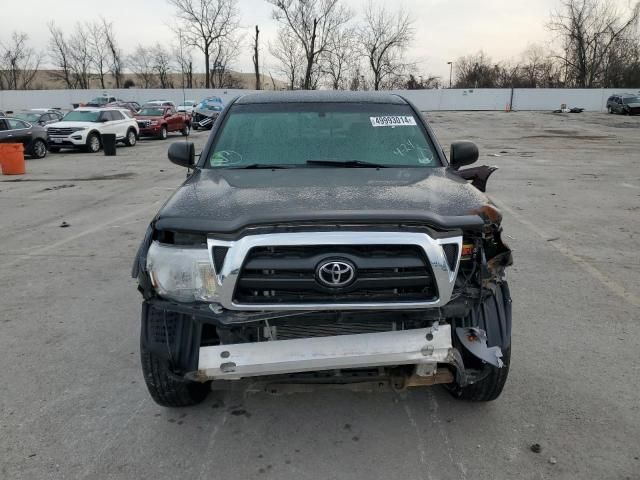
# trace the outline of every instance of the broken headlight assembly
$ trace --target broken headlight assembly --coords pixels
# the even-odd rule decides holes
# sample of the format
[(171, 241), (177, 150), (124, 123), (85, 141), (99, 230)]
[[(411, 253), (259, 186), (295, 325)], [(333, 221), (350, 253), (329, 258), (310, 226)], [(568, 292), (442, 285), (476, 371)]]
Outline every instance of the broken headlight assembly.
[(152, 284), (158, 295), (166, 299), (182, 302), (192, 302), (196, 301), (209, 302), (214, 301), (217, 287), (214, 270), (208, 252), (206, 248), (185, 247), (177, 247), (153, 242), (149, 249), (147, 256), (147, 270), (150, 276)]

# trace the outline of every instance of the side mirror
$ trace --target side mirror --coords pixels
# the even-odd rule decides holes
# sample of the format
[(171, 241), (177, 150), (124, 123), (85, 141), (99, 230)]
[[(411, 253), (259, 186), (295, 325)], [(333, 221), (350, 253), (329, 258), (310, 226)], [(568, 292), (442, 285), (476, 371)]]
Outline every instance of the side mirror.
[(449, 160), (452, 168), (457, 171), (461, 167), (475, 163), (479, 157), (478, 147), (472, 142), (464, 141), (456, 142), (451, 144), (450, 156)]
[(195, 163), (195, 147), (193, 143), (189, 142), (181, 142), (177, 143), (174, 143), (169, 146), (168, 157), (172, 163), (188, 168), (192, 168)]

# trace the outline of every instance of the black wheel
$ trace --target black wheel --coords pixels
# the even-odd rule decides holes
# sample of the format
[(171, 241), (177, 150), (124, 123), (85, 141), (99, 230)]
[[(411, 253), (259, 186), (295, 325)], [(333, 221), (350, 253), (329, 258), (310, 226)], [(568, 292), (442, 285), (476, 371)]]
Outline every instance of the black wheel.
[(92, 133), (87, 137), (86, 150), (90, 153), (97, 153), (101, 148), (101, 142), (99, 137), (96, 133)]
[(61, 151), (60, 147), (51, 146), (47, 149), (52, 153), (57, 153)]
[(40, 159), (46, 157), (47, 151), (47, 146), (45, 142), (41, 139), (35, 139), (32, 144), (30, 150), (31, 155), (35, 158)]
[(610, 106), (608, 107), (607, 108), (609, 114), (613, 114), (614, 113), (611, 107)]
[(134, 129), (130, 129), (127, 133), (127, 135), (124, 142), (126, 146), (131, 147), (136, 145), (137, 141), (137, 137), (136, 133)]
[(190, 132), (190, 126), (189, 124), (185, 124), (184, 128), (181, 130), (181, 134), (184, 136), (189, 136)]
[[(502, 348), (504, 366), (499, 368), (486, 364), (469, 353), (462, 346), (457, 345), (461, 352), (465, 366), (477, 369), (483, 369), (486, 374), (482, 379), (470, 385), (461, 387), (454, 383), (446, 386), (452, 395), (458, 399), (477, 402), (493, 401), (499, 397), (505, 385), (509, 373), (511, 349), (511, 300), (508, 286), (506, 282), (497, 287), (495, 294), (485, 299), (483, 303), (461, 323), (466, 326), (476, 326), (488, 332), (488, 347), (500, 346), (500, 341), (507, 344), (506, 348)], [(491, 337), (491, 332), (499, 332), (504, 336), (500, 339)]]
[(449, 385), (448, 389), (454, 397), (463, 400), (477, 402), (485, 402), (492, 401), (498, 398), (502, 392), (508, 376), (509, 371), (511, 348), (504, 350), (502, 360), (504, 364), (502, 368), (486, 365), (484, 366), (489, 371), (486, 377), (470, 385), (464, 387), (460, 387), (455, 384)]
[(149, 392), (155, 402), (160, 405), (166, 407), (183, 407), (196, 405), (204, 401), (210, 390), (210, 385), (207, 383), (200, 383), (182, 379), (173, 373), (170, 369), (168, 363), (151, 352), (145, 350), (141, 344), (141, 360), (144, 379)]
[(161, 129), (160, 133), (158, 138), (162, 140), (166, 140), (168, 136), (168, 130), (166, 126), (163, 126)]

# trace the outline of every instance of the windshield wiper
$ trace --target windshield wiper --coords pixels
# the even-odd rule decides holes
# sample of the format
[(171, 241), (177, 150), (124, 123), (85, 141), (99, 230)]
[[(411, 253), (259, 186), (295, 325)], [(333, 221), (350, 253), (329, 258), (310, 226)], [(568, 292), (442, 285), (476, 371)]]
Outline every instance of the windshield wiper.
[(319, 166), (335, 167), (354, 168), (390, 168), (386, 165), (376, 163), (357, 160), (338, 161), (330, 160), (309, 160), (305, 163), (308, 165)]
[(266, 164), (254, 163), (254, 164), (232, 167), (226, 167), (229, 169), (282, 169), (286, 169), (291, 168), (290, 166), (273, 164)]

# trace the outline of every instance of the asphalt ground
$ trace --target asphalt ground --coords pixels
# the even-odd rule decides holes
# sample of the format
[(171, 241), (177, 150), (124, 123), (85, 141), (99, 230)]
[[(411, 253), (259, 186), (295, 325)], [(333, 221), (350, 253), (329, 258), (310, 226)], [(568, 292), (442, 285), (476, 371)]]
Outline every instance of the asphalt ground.
[[(133, 148), (119, 147), (117, 157), (68, 152), (28, 161), (28, 175), (0, 179), (0, 479), (462, 479), (640, 479), (640, 254), (640, 119), (602, 114), (488, 113), (427, 113), (444, 145), (455, 139), (471, 139), (481, 146), (481, 162), (501, 167), (489, 182), (489, 193), (504, 213), (504, 227), (516, 261), (509, 274), (514, 310), (512, 368), (503, 396), (489, 404), (461, 403), (436, 386), (402, 393), (382, 392), (318, 391), (280, 395), (242, 391), (215, 392), (199, 407), (171, 411), (153, 404), (141, 376), (138, 347), (140, 298), (129, 275), (132, 258), (150, 219), (186, 173), (166, 160), (169, 141), (144, 140)], [(201, 148), (208, 133), (196, 131), (192, 138)]]

